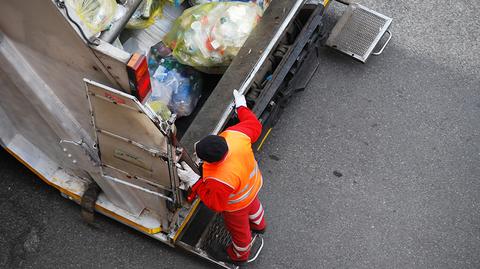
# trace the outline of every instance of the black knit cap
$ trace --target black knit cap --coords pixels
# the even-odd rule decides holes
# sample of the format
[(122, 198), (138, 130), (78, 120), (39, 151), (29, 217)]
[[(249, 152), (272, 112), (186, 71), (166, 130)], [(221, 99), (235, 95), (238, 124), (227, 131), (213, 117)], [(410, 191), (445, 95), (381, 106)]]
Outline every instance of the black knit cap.
[(225, 138), (217, 135), (208, 135), (197, 143), (195, 150), (198, 157), (203, 160), (210, 163), (217, 162), (223, 159), (228, 151), (228, 146), (226, 142)]

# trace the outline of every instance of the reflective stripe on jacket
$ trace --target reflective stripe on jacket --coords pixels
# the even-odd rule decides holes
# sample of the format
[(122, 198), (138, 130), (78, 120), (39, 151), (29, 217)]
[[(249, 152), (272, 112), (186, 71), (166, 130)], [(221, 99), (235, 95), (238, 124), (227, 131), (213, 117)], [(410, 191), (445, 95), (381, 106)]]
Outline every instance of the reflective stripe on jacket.
[(228, 146), (228, 152), (225, 159), (217, 163), (209, 163), (205, 162), (203, 165), (203, 176), (204, 180), (209, 178), (223, 183), (231, 187), (234, 191), (228, 198), (226, 210), (230, 212), (242, 209), (249, 205), (257, 195), (263, 183), (262, 176), (252, 150), (250, 138), (246, 135), (238, 131), (226, 130), (219, 135), (225, 138)]

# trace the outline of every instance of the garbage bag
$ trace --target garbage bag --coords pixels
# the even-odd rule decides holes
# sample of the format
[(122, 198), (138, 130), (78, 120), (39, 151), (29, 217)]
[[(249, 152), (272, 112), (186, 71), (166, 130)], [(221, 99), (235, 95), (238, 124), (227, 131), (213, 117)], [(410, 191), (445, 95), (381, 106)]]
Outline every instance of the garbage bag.
[(174, 83), (172, 88), (173, 90), (171, 100), (169, 104), (169, 108), (179, 117), (186, 116), (190, 115), (194, 110), (201, 96), (202, 85), (200, 76), (199, 76), (198, 72), (191, 68), (185, 67), (185, 70), (178, 70), (174, 69), (169, 72), (166, 81), (173, 81)]
[(190, 0), (190, 4), (193, 6), (194, 5), (198, 5), (213, 2), (228, 2), (232, 1), (237, 2), (252, 2), (257, 4), (264, 10), (267, 8), (271, 1), (272, 0)]
[(258, 5), (253, 3), (231, 2), (216, 2), (198, 5), (185, 10), (181, 16), (175, 21), (171, 30), (165, 37), (163, 41), (173, 50), (173, 56), (181, 63), (195, 67), (209, 67), (228, 66), (241, 48), (252, 30), (256, 26), (262, 15), (262, 10)]
[(162, 11), (163, 2), (159, 0), (143, 0), (140, 4), (136, 10), (132, 15), (125, 28), (132, 29), (144, 29), (148, 27), (154, 23), (156, 18)]
[(109, 28), (116, 15), (117, 4), (115, 0), (65, 0), (68, 7), (73, 9), (76, 15), (84, 26), (86, 26), (93, 34), (98, 33)]
[(136, 52), (147, 55), (150, 48), (156, 44), (169, 32), (172, 27), (175, 20), (177, 18), (181, 15), (184, 9), (182, 6), (178, 7), (173, 6), (173, 4), (169, 3), (165, 3), (162, 8), (161, 15), (156, 17), (153, 24), (145, 29), (139, 30), (129, 30), (122, 33), (123, 37), (126, 38), (125, 42), (122, 44), (125, 50), (132, 53)]
[(162, 59), (170, 57), (172, 54), (172, 50), (166, 46), (163, 42), (158, 42), (158, 43), (151, 47), (149, 51), (147, 59), (148, 59), (148, 65), (149, 71), (151, 76), (153, 76), (156, 71), (162, 60)]
[(155, 23), (159, 19), (163, 19), (164, 17), (167, 22), (171, 18), (172, 20), (179, 16), (179, 14), (175, 16), (176, 12), (175, 8), (181, 8), (180, 4), (184, 1), (176, 0), (143, 0), (142, 2), (132, 16), (126, 26), (129, 29), (143, 29), (147, 28)]
[(157, 100), (151, 97), (147, 100), (146, 104), (150, 107), (150, 109), (154, 111), (158, 117), (160, 117), (163, 121), (167, 121), (170, 117), (171, 116), (171, 112), (165, 102), (161, 100)]
[(163, 58), (171, 55), (171, 50), (167, 47), (161, 42), (151, 47), (148, 53), (148, 66), (149, 72), (151, 79), (151, 83), (152, 91), (146, 103), (162, 120), (168, 120), (171, 114), (171, 112), (167, 105), (170, 103), (172, 93), (172, 89), (164, 83), (165, 78), (163, 74), (165, 73), (165, 67), (160, 65)]
[(192, 68), (179, 63), (175, 58), (171, 56), (171, 51), (161, 42), (150, 49), (148, 60), (149, 70), (151, 76), (152, 92), (147, 103), (152, 103), (151, 108), (163, 119), (167, 119), (170, 115), (170, 111), (177, 114), (178, 117), (187, 116), (192, 113), (201, 95), (202, 87), (202, 81), (200, 73)]

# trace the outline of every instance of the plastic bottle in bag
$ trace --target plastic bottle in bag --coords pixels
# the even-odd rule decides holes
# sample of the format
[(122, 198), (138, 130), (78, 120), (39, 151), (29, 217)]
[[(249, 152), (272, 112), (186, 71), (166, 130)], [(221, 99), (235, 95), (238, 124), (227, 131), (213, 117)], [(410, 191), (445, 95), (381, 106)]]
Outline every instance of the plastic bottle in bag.
[(179, 73), (175, 68), (173, 71), (168, 74), (171, 76), (171, 79), (176, 81), (175, 87), (173, 88), (172, 97), (169, 106), (170, 109), (176, 113), (179, 117), (186, 116), (190, 115), (194, 110), (201, 96), (202, 85), (200, 77), (197, 73), (193, 73), (189, 75), (184, 73), (184, 74)]
[(196, 67), (209, 67), (228, 66), (241, 48), (251, 32), (262, 16), (262, 11), (258, 5), (253, 3), (231, 2), (216, 2), (198, 5), (188, 9), (176, 20), (172, 29), (165, 37), (164, 41), (169, 47), (173, 49), (173, 55), (178, 61), (184, 64)]
[(181, 64), (171, 56), (171, 50), (161, 42), (151, 48), (149, 53), (148, 62), (152, 86), (152, 91), (149, 102), (153, 103), (156, 108), (151, 107), (158, 115), (161, 114), (162, 119), (167, 119), (170, 115), (170, 111), (177, 114), (178, 117), (187, 116), (192, 113), (201, 95), (202, 87), (202, 81), (200, 73), (192, 68)]

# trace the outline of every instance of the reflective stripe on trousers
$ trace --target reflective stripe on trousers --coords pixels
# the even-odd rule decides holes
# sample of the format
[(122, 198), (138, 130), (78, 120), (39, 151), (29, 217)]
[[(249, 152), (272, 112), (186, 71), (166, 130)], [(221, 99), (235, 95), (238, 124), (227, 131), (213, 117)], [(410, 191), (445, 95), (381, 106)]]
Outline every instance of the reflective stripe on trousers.
[(250, 243), (245, 247), (240, 247), (235, 244), (236, 243), (232, 241), (233, 249), (233, 251), (239, 259), (241, 257), (246, 254), (245, 253), (249, 251), (251, 247), (251, 243)]
[(264, 216), (264, 213), (263, 206), (260, 204), (259, 208), (256, 213), (252, 214), (254, 215), (249, 215), (249, 220), (254, 223), (254, 224), (259, 225), (262, 220)]
[(225, 225), (231, 236), (232, 240), (232, 244), (227, 247), (227, 252), (232, 260), (243, 261), (247, 260), (250, 253), (252, 235), (251, 234), (251, 230), (263, 230), (266, 226), (264, 213), (264, 209), (257, 197), (255, 197), (251, 204), (245, 208), (234, 212), (224, 212), (222, 213)]

